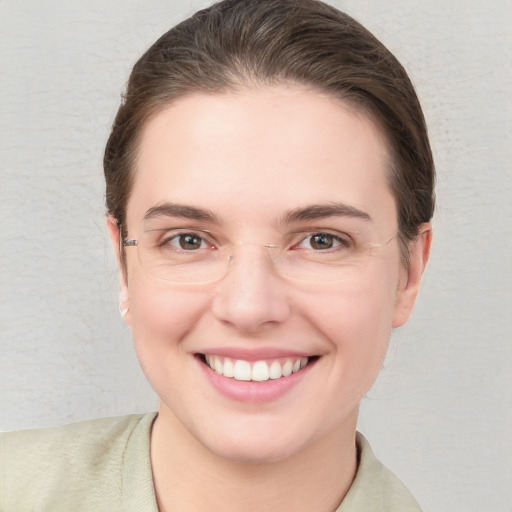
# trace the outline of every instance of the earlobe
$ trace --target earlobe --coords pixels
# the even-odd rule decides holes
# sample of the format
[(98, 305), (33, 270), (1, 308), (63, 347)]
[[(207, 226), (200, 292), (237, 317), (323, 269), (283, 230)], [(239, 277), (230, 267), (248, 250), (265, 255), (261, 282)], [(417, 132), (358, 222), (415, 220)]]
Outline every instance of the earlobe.
[(131, 325), (131, 318), (129, 306), (129, 300), (127, 295), (128, 291), (126, 286), (121, 283), (121, 291), (119, 297), (119, 311), (120, 315), (123, 320), (127, 325)]
[(422, 276), (427, 264), (430, 252), (432, 237), (432, 226), (428, 223), (420, 225), (418, 237), (409, 244), (409, 252), (410, 258), (408, 268), (404, 270), (405, 276), (398, 291), (393, 320), (393, 328), (401, 326), (406, 323), (412, 312), (419, 290)]
[(120, 283), (119, 310), (120, 314), (126, 324), (131, 326), (131, 318), (129, 306), (129, 293), (126, 276), (126, 273), (121, 262), (120, 245), (120, 230), (116, 219), (110, 215), (107, 218), (107, 227), (109, 231), (110, 238), (118, 266), (119, 272)]

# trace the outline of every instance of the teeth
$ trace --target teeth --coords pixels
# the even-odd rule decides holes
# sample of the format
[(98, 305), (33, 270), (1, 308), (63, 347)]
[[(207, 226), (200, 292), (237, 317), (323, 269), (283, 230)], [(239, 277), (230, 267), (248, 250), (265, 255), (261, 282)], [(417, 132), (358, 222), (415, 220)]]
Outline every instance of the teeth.
[[(250, 381), (252, 376), (251, 367), (250, 363), (246, 361), (241, 360), (237, 360), (234, 366), (234, 376), (235, 380), (246, 381)], [(220, 361), (217, 357), (216, 359)]]
[(234, 364), (232, 360), (230, 359), (225, 359), (224, 362), (222, 374), (226, 377), (234, 377)]
[(277, 379), (282, 377), (282, 369), (281, 364), (277, 361), (273, 361), (270, 367), (269, 371), (269, 375), (270, 379)]
[(270, 364), (266, 361), (257, 361), (253, 363), (243, 360), (235, 360), (212, 355), (206, 355), (205, 358), (207, 365), (218, 374), (241, 381), (248, 381), (263, 382), (272, 379), (278, 379), (282, 377), (286, 377), (298, 371), (306, 366), (309, 360), (307, 357), (291, 359), (273, 360)]
[(286, 361), (282, 368), (282, 375), (284, 376), (290, 376), (293, 370), (293, 364), (290, 360)]
[(223, 374), (223, 366), (220, 360), (221, 359), (215, 358), (214, 361), (214, 365), (213, 370), (214, 368), (215, 372), (221, 375)]
[(265, 361), (259, 361), (253, 364), (252, 371), (252, 379), (250, 380), (257, 381), (265, 381), (269, 379), (269, 367)]

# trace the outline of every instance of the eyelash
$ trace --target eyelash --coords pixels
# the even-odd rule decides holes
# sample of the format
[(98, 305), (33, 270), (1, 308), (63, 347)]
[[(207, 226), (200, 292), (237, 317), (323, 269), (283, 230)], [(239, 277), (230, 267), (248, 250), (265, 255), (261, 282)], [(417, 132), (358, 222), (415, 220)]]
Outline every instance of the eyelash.
[(169, 246), (173, 247), (177, 250), (181, 250), (187, 252), (193, 252), (193, 250), (189, 250), (172, 246), (171, 242), (177, 240), (178, 242), (181, 237), (190, 236), (201, 240), (201, 245), (205, 244), (207, 247), (200, 247), (197, 249), (214, 248), (216, 244), (209, 241), (203, 234), (193, 231), (184, 231), (182, 232), (177, 232), (170, 235), (164, 237), (160, 240), (158, 245), (162, 247)]
[[(292, 235), (305, 235), (296, 243), (292, 244), (288, 247), (293, 250), (308, 250), (316, 252), (332, 252), (338, 250), (350, 248), (353, 244), (351, 237), (345, 233), (341, 234), (336, 234), (326, 231), (296, 232)], [(181, 232), (175, 232), (169, 235), (161, 238), (158, 244), (161, 247), (170, 246), (177, 250), (181, 250), (185, 252), (195, 252), (196, 250), (215, 249), (218, 244), (206, 237), (204, 233), (193, 231), (183, 231)], [(306, 241), (316, 236), (330, 237), (335, 247), (329, 247), (325, 249), (316, 249), (313, 247), (299, 247)], [(201, 240), (201, 245), (205, 244), (207, 247), (199, 247), (196, 249), (188, 249), (175, 247), (170, 243), (176, 240), (179, 241), (181, 237), (190, 236)]]
[(345, 234), (341, 235), (332, 233), (325, 231), (315, 231), (315, 232), (307, 234), (299, 243), (294, 245), (293, 248), (298, 248), (303, 242), (316, 236), (328, 237), (332, 239), (333, 245), (338, 244), (333, 247), (326, 248), (325, 250), (311, 248), (313, 251), (322, 252), (334, 251), (342, 249), (346, 249), (351, 248), (352, 242), (349, 236)]

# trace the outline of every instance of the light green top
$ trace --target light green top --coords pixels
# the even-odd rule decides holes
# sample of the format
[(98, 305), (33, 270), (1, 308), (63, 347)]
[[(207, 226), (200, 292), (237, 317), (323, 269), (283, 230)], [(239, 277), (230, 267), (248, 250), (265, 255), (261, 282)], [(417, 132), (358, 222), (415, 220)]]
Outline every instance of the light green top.
[[(57, 428), (24, 431), (0, 434), (0, 512), (158, 512), (152, 479), (149, 448), (150, 430), (157, 413), (88, 421)], [(375, 458), (369, 444), (362, 435), (358, 433), (357, 438), (360, 461), (356, 477), (344, 500), (336, 512), (422, 512), (416, 502), (402, 483)]]

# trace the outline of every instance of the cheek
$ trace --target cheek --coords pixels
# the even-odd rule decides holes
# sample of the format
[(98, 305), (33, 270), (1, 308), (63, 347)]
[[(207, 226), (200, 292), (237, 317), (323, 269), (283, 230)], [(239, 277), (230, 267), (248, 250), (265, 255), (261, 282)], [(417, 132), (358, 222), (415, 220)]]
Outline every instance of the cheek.
[(129, 286), (132, 333), (136, 350), (142, 365), (149, 359), (163, 364), (164, 359), (171, 358), (175, 356), (182, 343), (182, 341), (193, 328), (208, 306), (209, 298), (198, 291), (189, 289), (170, 288), (145, 277), (144, 279), (133, 280)]
[(310, 312), (310, 321), (314, 323), (331, 345), (336, 355), (333, 365), (333, 371), (341, 370), (346, 382), (351, 382), (358, 393), (364, 395), (371, 385), (379, 371), (385, 356), (391, 332), (398, 277), (391, 272), (382, 277), (359, 282), (350, 287), (347, 283), (338, 290), (334, 289), (323, 295), (321, 300), (311, 302), (307, 308)]

